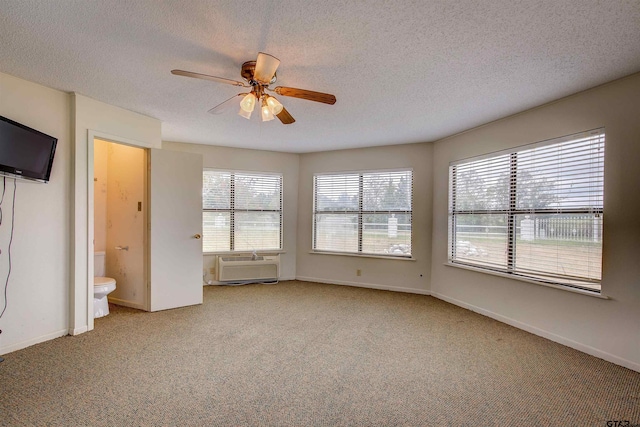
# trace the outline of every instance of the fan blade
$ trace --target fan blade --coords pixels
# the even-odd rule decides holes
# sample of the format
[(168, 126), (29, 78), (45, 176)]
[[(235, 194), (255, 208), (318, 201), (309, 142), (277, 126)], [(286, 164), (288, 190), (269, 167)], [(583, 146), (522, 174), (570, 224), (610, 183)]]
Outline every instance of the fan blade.
[(230, 101), (240, 96), (243, 96), (247, 94), (245, 93), (240, 93), (236, 95), (235, 95), (219, 104), (208, 110), (208, 113), (213, 114), (215, 115), (220, 114), (224, 111), (224, 106)]
[(208, 80), (220, 83), (230, 84), (235, 86), (244, 87), (250, 87), (242, 82), (237, 81), (209, 75), (197, 73), (181, 70), (171, 70), (171, 74), (201, 79)]
[(301, 89), (286, 87), (282, 87), (278, 86), (273, 90), (280, 95), (299, 98), (333, 105), (336, 101), (336, 97), (334, 95), (312, 91)]
[(255, 67), (254, 75), (254, 79), (259, 82), (265, 84), (269, 84), (275, 73), (281, 61), (271, 55), (265, 53), (259, 52), (258, 55)]
[(283, 107), (282, 111), (277, 115), (278, 119), (284, 124), (291, 124), (295, 122), (295, 120), (286, 109), (286, 108)]

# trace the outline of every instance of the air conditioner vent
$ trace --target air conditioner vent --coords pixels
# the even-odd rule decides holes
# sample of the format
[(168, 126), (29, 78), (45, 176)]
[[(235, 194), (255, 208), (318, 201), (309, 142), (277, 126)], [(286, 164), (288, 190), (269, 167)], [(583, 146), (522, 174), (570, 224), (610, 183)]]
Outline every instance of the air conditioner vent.
[(259, 256), (255, 257), (249, 256), (222, 256), (218, 257), (218, 275), (217, 280), (221, 282), (227, 282), (257, 280), (277, 280), (279, 276), (279, 255), (272, 255), (268, 256)]
[(232, 262), (251, 261), (260, 261), (264, 260), (264, 256), (258, 256), (254, 258), (251, 256), (232, 256), (228, 257), (222, 257), (223, 262)]

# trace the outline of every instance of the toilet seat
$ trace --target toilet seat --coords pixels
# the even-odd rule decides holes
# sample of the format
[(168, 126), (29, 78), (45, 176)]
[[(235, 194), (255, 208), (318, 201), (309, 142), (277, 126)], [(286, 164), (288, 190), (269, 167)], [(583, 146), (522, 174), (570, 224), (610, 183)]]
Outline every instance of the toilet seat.
[(112, 278), (106, 277), (94, 277), (94, 286), (100, 286), (114, 284), (116, 283), (116, 280)]
[(106, 277), (94, 277), (94, 297), (100, 298), (105, 296), (116, 289), (116, 280), (112, 278)]

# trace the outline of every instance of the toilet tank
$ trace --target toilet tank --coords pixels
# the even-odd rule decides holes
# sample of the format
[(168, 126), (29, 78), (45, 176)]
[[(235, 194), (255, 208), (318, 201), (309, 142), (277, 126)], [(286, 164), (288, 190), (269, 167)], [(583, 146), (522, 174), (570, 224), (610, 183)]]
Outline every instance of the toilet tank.
[(105, 275), (105, 252), (95, 252), (94, 255), (94, 276), (97, 277), (104, 277)]

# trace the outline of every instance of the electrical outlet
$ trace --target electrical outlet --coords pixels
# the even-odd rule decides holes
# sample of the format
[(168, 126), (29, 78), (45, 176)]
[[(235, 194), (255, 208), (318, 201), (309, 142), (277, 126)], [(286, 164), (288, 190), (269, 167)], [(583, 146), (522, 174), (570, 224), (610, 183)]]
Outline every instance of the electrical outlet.
[(362, 271), (359, 269), (356, 270), (356, 275), (359, 276), (361, 276)]

